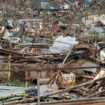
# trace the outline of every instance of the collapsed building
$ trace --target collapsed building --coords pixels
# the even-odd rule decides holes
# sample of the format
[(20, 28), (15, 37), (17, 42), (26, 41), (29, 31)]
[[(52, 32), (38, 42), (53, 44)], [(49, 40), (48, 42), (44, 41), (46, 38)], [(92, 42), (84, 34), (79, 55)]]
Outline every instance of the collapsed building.
[[(0, 87), (0, 98), (6, 100), (6, 104), (8, 105), (22, 103), (35, 103), (41, 101), (43, 105), (44, 100), (48, 104), (57, 104), (62, 103), (62, 99), (64, 104), (77, 104), (83, 102), (89, 104), (90, 101), (94, 102), (94, 100), (100, 103), (100, 101), (104, 102), (105, 90), (105, 86), (104, 82), (105, 76), (104, 66), (105, 60), (105, 44), (104, 40), (105, 30), (105, 14), (93, 15), (89, 15), (82, 17), (79, 21), (72, 21), (76, 20), (81, 11), (81, 7), (86, 13), (86, 8), (91, 7), (90, 3), (95, 4), (90, 1), (84, 1), (89, 5), (81, 6), (81, 2), (77, 1), (71, 3), (73, 7), (75, 3), (79, 3), (75, 10), (70, 9), (68, 5), (61, 5), (63, 0), (52, 1), (44, 0), (33, 0), (33, 9), (29, 9), (33, 11), (41, 10), (42, 14), (41, 13), (37, 14), (37, 18), (33, 18), (15, 19), (11, 16), (7, 16), (7, 20), (5, 25), (1, 25), (1, 29), (0, 34), (1, 34), (0, 45), (0, 74), (4, 81), (6, 77), (6, 80), (4, 84), (1, 79), (1, 85), (5, 85)], [(23, 87), (18, 87), (8, 86), (6, 85), (11, 85), (10, 81), (17, 81), (27, 84)], [(60, 9), (67, 9), (67, 11), (64, 11), (63, 15), (59, 14), (60, 13), (55, 11)], [(61, 17), (63, 16), (64, 19), (72, 19), (66, 23)], [(53, 15), (52, 9), (58, 15)], [(28, 82), (31, 88), (27, 86)], [(63, 3), (67, 4), (68, 0)], [(48, 11), (42, 11), (46, 9)], [(58, 103), (52, 103), (56, 101)], [(70, 18), (68, 14), (69, 14), (70, 12)], [(50, 11), (50, 16), (49, 13), (49, 9)], [(12, 98), (16, 97), (16, 99)]]

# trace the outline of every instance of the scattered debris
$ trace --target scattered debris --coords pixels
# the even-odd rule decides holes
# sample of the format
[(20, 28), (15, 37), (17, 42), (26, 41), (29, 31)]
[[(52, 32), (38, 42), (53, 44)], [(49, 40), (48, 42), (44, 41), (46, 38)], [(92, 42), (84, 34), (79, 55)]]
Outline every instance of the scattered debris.
[[(90, 102), (96, 101), (100, 103), (101, 100), (104, 104), (103, 100), (105, 96), (105, 82), (104, 84), (105, 76), (105, 15), (105, 5), (104, 0), (73, 0), (55, 0), (51, 1), (47, 0), (35, 0), (29, 1), (25, 0), (11, 0), (11, 4), (7, 1), (0, 0), (0, 62), (0, 100), (2, 104), (9, 105), (14, 105), (30, 103), (39, 105), (44, 102), (48, 104), (52, 104), (56, 105), (69, 103), (75, 105), (75, 103), (83, 104)], [(18, 81), (24, 83), (24, 86), (12, 86), (12, 81)]]

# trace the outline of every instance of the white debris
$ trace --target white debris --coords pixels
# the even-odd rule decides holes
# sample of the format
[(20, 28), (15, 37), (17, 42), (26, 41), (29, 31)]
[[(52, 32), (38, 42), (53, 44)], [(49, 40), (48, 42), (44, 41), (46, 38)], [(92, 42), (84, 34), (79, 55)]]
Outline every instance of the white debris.
[(57, 37), (54, 42), (52, 46), (51, 48), (50, 46), (50, 52), (55, 53), (65, 53), (66, 52), (75, 45), (77, 45), (78, 44), (78, 40), (77, 42), (75, 37), (67, 36), (66, 36), (61, 35)]
[(5, 28), (4, 26), (3, 26), (0, 31), (0, 34), (4, 32)]
[(102, 63), (105, 63), (105, 48), (101, 50), (100, 53), (100, 59)]
[(94, 79), (94, 80), (98, 80), (97, 79), (105, 77), (105, 68), (101, 68), (100, 72), (98, 73)]
[(82, 18), (82, 22), (87, 26), (91, 26), (90, 25), (99, 21), (104, 24), (105, 24), (105, 14), (102, 14), (98, 15), (89, 15), (86, 17)]
[(13, 20), (10, 16), (7, 20), (8, 25), (12, 27), (13, 27)]
[(104, 28), (101, 27), (91, 26), (91, 30), (90, 28), (91, 32), (101, 34), (99, 33), (104, 33), (105, 32)]
[(11, 32), (7, 30), (5, 30), (3, 37), (3, 39), (8, 40), (10, 40), (10, 36), (11, 38), (13, 36), (13, 32)]
[(1, 98), (5, 97), (3, 98), (8, 97), (18, 95), (25, 93), (25, 89), (21, 87), (17, 87), (9, 86), (0, 86), (0, 98)]
[[(81, 66), (84, 67), (91, 67), (89, 66), (93, 67), (96, 67), (97, 65), (97, 64), (90, 62), (86, 62)], [(98, 68), (85, 68), (82, 70), (94, 73), (96, 73), (97, 69)]]

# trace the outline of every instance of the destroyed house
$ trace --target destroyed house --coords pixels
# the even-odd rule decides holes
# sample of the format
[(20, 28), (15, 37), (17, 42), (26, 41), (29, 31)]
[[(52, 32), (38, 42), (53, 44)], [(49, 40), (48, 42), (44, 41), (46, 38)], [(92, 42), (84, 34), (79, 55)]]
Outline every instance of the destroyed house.
[(65, 4), (65, 2), (62, 2), (61, 4), (58, 2), (54, 0), (33, 0), (32, 6), (34, 10), (35, 9), (44, 10), (42, 9), (47, 10), (57, 10), (64, 9), (66, 9), (61, 7), (63, 7), (68, 4)]

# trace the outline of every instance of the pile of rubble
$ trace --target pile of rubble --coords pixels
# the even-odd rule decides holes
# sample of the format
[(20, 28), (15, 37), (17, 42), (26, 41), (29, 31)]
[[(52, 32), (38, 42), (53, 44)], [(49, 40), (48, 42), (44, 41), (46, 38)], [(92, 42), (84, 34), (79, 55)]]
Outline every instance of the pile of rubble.
[[(61, 10), (57, 9), (42, 11), (42, 9), (38, 11), (36, 10), (29, 9), (32, 13), (32, 14), (37, 12), (37, 17), (35, 13), (34, 19), (15, 19), (11, 16), (7, 16), (5, 23), (1, 25), (0, 36), (0, 73), (1, 77), (5, 77), (8, 78), (8, 83), (12, 80), (18, 80), (26, 83), (26, 88), (21, 87), (21, 88), (16, 87), (4, 86), (0, 86), (0, 100), (5, 102), (9, 105), (21, 103), (31, 103), (39, 101), (44, 102), (52, 102), (59, 101), (63, 100), (63, 101), (67, 100), (68, 101), (84, 99), (96, 97), (105, 97), (105, 82), (104, 84), (105, 76), (105, 19), (105, 15), (104, 13), (92, 15), (94, 14), (90, 13), (89, 8), (95, 7), (95, 6), (100, 8), (103, 5), (94, 0), (86, 0), (83, 2), (79, 0), (76, 0), (68, 5), (69, 1), (62, 2), (62, 0), (56, 0), (61, 4)], [(32, 81), (31, 87), (27, 87), (27, 83), (31, 83)], [(63, 21), (62, 17), (65, 19)], [(3, 95), (4, 90), (5, 94)], [(0, 81), (2, 84), (2, 80)], [(67, 20), (70, 19), (70, 21)]]

